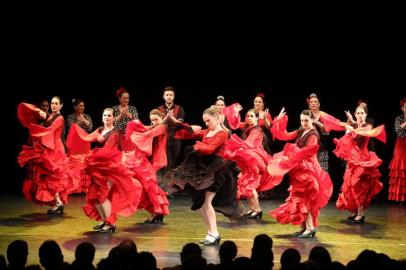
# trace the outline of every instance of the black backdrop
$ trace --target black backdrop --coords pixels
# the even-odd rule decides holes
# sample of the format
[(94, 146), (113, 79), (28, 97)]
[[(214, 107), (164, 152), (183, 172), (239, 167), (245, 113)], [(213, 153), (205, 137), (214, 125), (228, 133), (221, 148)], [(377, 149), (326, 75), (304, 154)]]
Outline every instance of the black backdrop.
[[(274, 117), (278, 112), (284, 105), (290, 118), (289, 128), (299, 127), (299, 112), (306, 107), (305, 98), (312, 92), (318, 93), (321, 103), (321, 109), (341, 119), (345, 119), (344, 109), (354, 110), (358, 99), (367, 99), (369, 104), (369, 115), (374, 118), (376, 124), (385, 124), (388, 137), (388, 144), (376, 143), (377, 153), (385, 161), (381, 168), (383, 175), (382, 179), (386, 187), (379, 197), (383, 199), (387, 197), (387, 167), (391, 157), (395, 136), (393, 132), (393, 122), (395, 117), (400, 114), (399, 103), (400, 98), (405, 96), (404, 83), (400, 81), (401, 69), (397, 69), (386, 59), (384, 54), (377, 54), (372, 57), (368, 53), (361, 55), (356, 54), (347, 55), (343, 52), (298, 53), (283, 57), (273, 57), (265, 55), (249, 56), (234, 55), (227, 56), (205, 55), (149, 56), (126, 57), (118, 53), (108, 55), (98, 54), (88, 57), (83, 51), (79, 56), (69, 51), (64, 52), (40, 53), (29, 51), (15, 59), (6, 74), (3, 86), (11, 98), (6, 100), (7, 137), (4, 144), (5, 169), (8, 173), (2, 179), (4, 190), (11, 192), (19, 192), (25, 171), (16, 165), (17, 154), (26, 138), (26, 132), (16, 118), (16, 107), (19, 102), (37, 103), (43, 98), (50, 98), (55, 95), (61, 96), (65, 104), (61, 113), (65, 115), (72, 113), (71, 98), (80, 98), (86, 101), (86, 112), (92, 116), (95, 126), (101, 125), (101, 115), (103, 108), (118, 104), (114, 94), (116, 89), (121, 86), (127, 87), (131, 96), (131, 104), (136, 106), (144, 123), (148, 121), (147, 117), (150, 110), (162, 103), (162, 89), (169, 84), (176, 88), (176, 101), (185, 108), (187, 122), (202, 125), (201, 112), (212, 103), (219, 94), (225, 96), (227, 103), (240, 102), (244, 108), (243, 112), (252, 107), (252, 100), (258, 92), (265, 93), (267, 106)], [(331, 165), (331, 174), (337, 192), (341, 183), (342, 169), (338, 160), (332, 156)], [(277, 143), (274, 148), (278, 150), (282, 145)], [(331, 137), (342, 135), (333, 133)]]

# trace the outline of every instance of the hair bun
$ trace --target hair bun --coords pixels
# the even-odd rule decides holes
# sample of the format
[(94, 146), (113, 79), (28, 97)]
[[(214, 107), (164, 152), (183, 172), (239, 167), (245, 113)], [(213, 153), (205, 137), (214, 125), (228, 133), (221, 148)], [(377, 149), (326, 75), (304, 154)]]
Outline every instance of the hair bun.
[(261, 97), (263, 100), (265, 96), (264, 95), (264, 94), (261, 92), (257, 94), (256, 97)]
[(123, 93), (128, 91), (125, 89), (127, 88), (121, 87), (116, 91), (116, 94), (115, 92), (116, 97), (120, 98)]
[(217, 95), (217, 100), (223, 100), (224, 102), (224, 96), (220, 95), (218, 97)]

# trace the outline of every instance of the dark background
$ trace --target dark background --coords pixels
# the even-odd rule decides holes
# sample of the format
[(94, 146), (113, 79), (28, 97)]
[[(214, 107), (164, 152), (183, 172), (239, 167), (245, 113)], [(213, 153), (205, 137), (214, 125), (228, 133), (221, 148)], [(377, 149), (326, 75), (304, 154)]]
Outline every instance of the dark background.
[[(395, 136), (393, 130), (394, 118), (400, 114), (399, 101), (405, 94), (404, 83), (400, 82), (401, 69), (396, 69), (387, 53), (375, 53), (374, 57), (368, 50), (348, 52), (324, 49), (326, 50), (302, 52), (274, 56), (267, 54), (246, 56), (238, 55), (184, 55), (162, 56), (133, 56), (126, 58), (119, 54), (111, 54), (99, 57), (81, 52), (78, 56), (71, 52), (59, 52), (42, 50), (39, 54), (28, 50), (17, 56), (10, 67), (6, 81), (12, 84), (7, 90), (12, 98), (7, 101), (7, 111), (10, 112), (8, 139), (5, 144), (5, 163), (8, 177), (3, 177), (3, 189), (10, 192), (19, 192), (24, 176), (24, 169), (18, 168), (16, 160), (19, 151), (27, 136), (26, 130), (21, 126), (16, 117), (16, 107), (19, 102), (39, 103), (42, 98), (50, 99), (55, 95), (60, 96), (65, 103), (62, 112), (65, 116), (72, 112), (71, 98), (80, 98), (86, 101), (86, 112), (92, 116), (95, 128), (101, 124), (101, 113), (104, 108), (119, 104), (114, 94), (117, 88), (124, 85), (129, 91), (132, 105), (136, 106), (144, 123), (148, 123), (148, 112), (162, 103), (162, 89), (169, 84), (176, 88), (176, 102), (185, 108), (187, 122), (202, 125), (201, 114), (204, 109), (215, 102), (216, 97), (221, 94), (225, 97), (228, 104), (239, 102), (244, 106), (243, 114), (252, 107), (253, 99), (258, 92), (265, 93), (266, 105), (274, 117), (284, 105), (290, 118), (289, 129), (298, 128), (300, 111), (306, 108), (305, 98), (312, 92), (317, 93), (321, 102), (321, 109), (341, 119), (345, 119), (344, 110), (354, 110), (358, 99), (366, 99), (369, 104), (369, 115), (375, 119), (376, 125), (385, 124), (388, 138), (386, 145), (376, 141), (377, 154), (384, 160), (381, 170), (385, 187), (379, 198), (383, 200), (387, 197), (387, 168), (392, 154)], [(341, 162), (331, 154), (331, 175), (337, 192), (341, 184), (342, 170)], [(281, 150), (282, 144), (276, 143), (273, 148), (277, 151)], [(332, 133), (330, 138), (342, 135), (339, 133)]]

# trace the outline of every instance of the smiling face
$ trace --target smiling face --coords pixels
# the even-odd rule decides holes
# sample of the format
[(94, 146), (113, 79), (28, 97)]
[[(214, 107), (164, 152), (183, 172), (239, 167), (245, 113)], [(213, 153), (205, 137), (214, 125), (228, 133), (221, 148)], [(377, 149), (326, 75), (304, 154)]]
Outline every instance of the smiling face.
[(357, 108), (355, 112), (355, 116), (357, 120), (357, 123), (364, 123), (367, 115), (364, 108), (360, 106), (358, 107)]
[(222, 112), (225, 107), (225, 103), (224, 100), (219, 99), (219, 100), (216, 101), (215, 105), (219, 111), (220, 112)]
[(113, 124), (113, 113), (112, 109), (105, 109), (103, 112), (102, 119), (103, 123), (105, 126), (109, 126)]
[(303, 129), (308, 130), (313, 128), (312, 121), (312, 119), (307, 115), (301, 114), (300, 117), (301, 127), (302, 125)]
[(256, 98), (255, 96), (254, 103), (254, 107), (255, 111), (263, 111), (264, 109), (264, 102), (262, 98), (263, 97), (258, 96)]
[(208, 129), (212, 130), (216, 128), (219, 123), (216, 117), (212, 115), (205, 113), (207, 114), (203, 114), (203, 120), (204, 122), (208, 128)]
[(129, 103), (129, 93), (127, 92), (123, 92), (125, 93), (122, 93), (119, 99), (121, 107), (122, 106), (127, 106)]
[(309, 99), (309, 104), (308, 102), (309, 108), (310, 110), (315, 111), (319, 110), (320, 108), (320, 103), (318, 98), (317, 97), (313, 97)]
[(61, 103), (60, 99), (56, 97), (54, 97), (53, 99), (52, 97), (51, 104), (51, 110), (53, 114), (59, 114), (60, 111), (63, 105)]

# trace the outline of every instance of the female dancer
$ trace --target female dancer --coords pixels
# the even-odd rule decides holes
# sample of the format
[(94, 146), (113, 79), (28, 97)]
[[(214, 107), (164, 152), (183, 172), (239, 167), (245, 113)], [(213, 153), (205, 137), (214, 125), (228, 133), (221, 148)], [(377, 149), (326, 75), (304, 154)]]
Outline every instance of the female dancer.
[[(48, 115), (43, 111), (33, 105), (25, 103), (20, 103), (18, 107), (18, 118), (23, 125), (28, 128), (32, 141), (32, 146), (23, 145), (23, 148), (18, 157), (18, 162), (21, 167), (28, 165), (28, 173), (23, 185), (23, 194), (26, 199), (41, 205), (46, 204), (53, 207), (46, 213), (51, 214), (62, 214), (64, 210), (64, 203), (67, 203), (68, 194), (77, 187), (79, 176), (74, 169), (68, 166), (63, 143), (61, 138), (64, 128), (64, 119), (60, 112), (62, 108), (63, 104), (60, 98), (56, 96), (51, 99), (51, 109), (52, 113)], [(44, 120), (44, 127), (37, 124), (38, 116)]]
[(232, 128), (234, 130), (238, 128), (239, 128), (240, 122), (240, 116), (239, 112), (242, 110), (242, 106), (240, 104), (236, 103), (226, 107), (225, 100), (223, 96), (218, 96), (215, 105), (218, 110), (219, 119), (221, 126), (222, 124), (223, 129), (230, 133)]
[(237, 165), (241, 170), (241, 172), (238, 176), (238, 184), (237, 199), (246, 198), (248, 199), (250, 210), (244, 215), (248, 218), (262, 218), (262, 212), (258, 198), (258, 192), (271, 189), (275, 184), (280, 182), (281, 178), (277, 179), (272, 179), (267, 171), (267, 165), (271, 159), (271, 157), (264, 149), (266, 146), (266, 142), (261, 128), (257, 125), (258, 119), (253, 108), (246, 113), (247, 123), (243, 129), (242, 140), (234, 134), (228, 141), (225, 148), (225, 152), (224, 156), (228, 159), (236, 161)]
[(301, 238), (307, 238), (314, 237), (318, 223), (319, 210), (326, 205), (332, 193), (333, 188), (331, 180), (328, 174), (321, 168), (317, 158), (317, 151), (319, 147), (319, 134), (313, 125), (312, 114), (310, 110), (303, 110), (300, 116), (301, 129), (287, 133), (286, 128), (288, 119), (283, 109), (274, 122), (272, 128), (272, 134), (277, 138), (281, 140), (296, 140), (295, 144), (286, 144), (282, 152), (275, 154), (272, 161), (268, 166), (268, 172), (272, 175), (282, 175), (289, 171), (290, 181), (290, 194), (285, 203), (270, 213), (279, 223), (301, 225), (302, 230), (294, 234)]
[(235, 173), (232, 165), (230, 161), (226, 161), (223, 157), (224, 147), (228, 137), (228, 133), (221, 127), (216, 107), (212, 106), (203, 112), (203, 120), (208, 129), (202, 130), (197, 126), (190, 127), (185, 124), (186, 129), (182, 129), (176, 133), (175, 137), (181, 139), (201, 139), (201, 141), (197, 141), (192, 149), (187, 148), (188, 152), (184, 161), (173, 171), (165, 176), (170, 180), (172, 180), (171, 185), (179, 189), (188, 189), (192, 192), (193, 198), (192, 210), (199, 210), (208, 231), (206, 237), (201, 243), (207, 245), (218, 244), (221, 238), (217, 228), (215, 211), (220, 212), (227, 216), (232, 217), (240, 210), (236, 200), (236, 192)]
[(393, 154), (393, 158), (389, 166), (390, 171), (389, 176), (390, 176), (389, 189), (389, 200), (393, 200), (395, 201), (402, 202), (406, 201), (406, 97), (401, 100), (400, 105), (404, 115), (399, 115), (395, 120), (395, 124), (394, 128), (397, 136), (394, 150)]
[(87, 114), (84, 113), (85, 105), (84, 101), (80, 99), (73, 99), (72, 102), (74, 109), (74, 113), (70, 114), (67, 118), (67, 129), (69, 130), (70, 126), (74, 123), (75, 123), (80, 127), (86, 131), (86, 132), (91, 133), (93, 128), (93, 125), (91, 117)]
[(338, 199), (336, 204), (338, 209), (343, 210), (348, 210), (353, 213), (348, 219), (353, 223), (364, 223), (365, 217), (365, 211), (374, 196), (380, 192), (383, 186), (379, 179), (381, 175), (378, 168), (382, 164), (382, 160), (378, 158), (374, 151), (368, 151), (368, 142), (370, 137), (375, 137), (378, 139), (385, 141), (385, 131), (383, 125), (374, 129), (368, 124), (365, 121), (367, 114), (366, 108), (360, 106), (355, 109), (356, 124), (350, 125), (346, 125), (348, 132), (342, 138), (333, 140), (337, 145), (333, 152), (339, 157), (347, 162), (347, 167), (344, 175), (344, 179)]
[(116, 91), (116, 96), (119, 100), (120, 104), (118, 105), (113, 106), (114, 118), (114, 126), (119, 130), (121, 134), (125, 134), (125, 130), (128, 122), (135, 119), (138, 119), (138, 114), (137, 109), (133, 106), (129, 106), (130, 97), (129, 93), (126, 88), (122, 87)]
[(92, 134), (88, 134), (75, 124), (73, 124), (69, 133), (68, 138), (67, 145), (71, 152), (78, 154), (84, 154), (88, 153), (90, 146), (90, 142), (95, 141), (97, 146), (85, 159), (84, 169), (87, 174), (91, 176), (91, 181), (88, 192), (86, 195), (85, 204), (83, 208), (87, 216), (101, 222), (93, 228), (103, 233), (113, 233), (116, 228), (115, 223), (118, 215), (127, 217), (136, 211), (141, 197), (142, 188), (140, 183), (136, 179), (132, 178), (132, 172), (121, 163), (122, 158), (122, 154), (119, 148), (119, 131), (113, 125), (113, 111), (110, 107), (103, 111), (103, 122), (104, 126), (97, 129)]
[[(67, 122), (66, 126), (68, 132), (72, 124), (76, 124), (83, 129), (88, 133), (92, 133), (93, 125), (91, 117), (87, 114), (84, 113), (85, 105), (83, 100), (79, 99), (73, 99), (72, 102), (74, 109), (74, 113), (70, 114), (67, 118)], [(77, 190), (71, 192), (73, 193), (78, 193), (87, 192), (90, 184), (90, 176), (85, 174), (82, 169), (80, 178), (81, 178), (79, 185)], [(71, 164), (74, 164), (79, 167), (83, 166), (85, 155), (77, 155), (71, 154), (68, 150), (68, 157)]]
[(319, 99), (315, 93), (313, 93), (308, 96), (307, 100), (308, 107), (312, 114), (312, 118), (314, 126), (319, 134), (319, 139), (320, 147), (317, 156), (319, 163), (323, 170), (328, 171), (328, 164), (329, 156), (326, 145), (326, 137), (329, 135), (321, 121), (321, 117), (326, 113), (320, 111), (320, 103)]
[(163, 121), (163, 115), (159, 110), (155, 109), (150, 112), (151, 126), (144, 126), (139, 120), (135, 120), (128, 123), (127, 128), (126, 136), (130, 138), (135, 145), (135, 151), (123, 152), (123, 163), (133, 171), (135, 177), (139, 180), (142, 185), (143, 189), (141, 200), (138, 208), (143, 208), (151, 213), (151, 217), (144, 221), (147, 223), (162, 223), (164, 216), (169, 214), (169, 202), (165, 193), (158, 185), (156, 172), (167, 165), (166, 149), (167, 139), (167, 128)]

